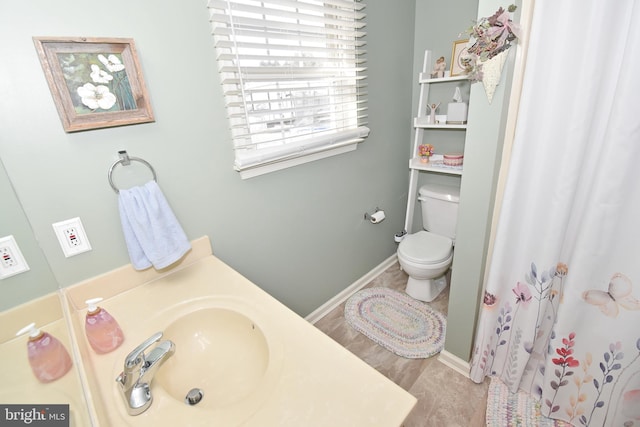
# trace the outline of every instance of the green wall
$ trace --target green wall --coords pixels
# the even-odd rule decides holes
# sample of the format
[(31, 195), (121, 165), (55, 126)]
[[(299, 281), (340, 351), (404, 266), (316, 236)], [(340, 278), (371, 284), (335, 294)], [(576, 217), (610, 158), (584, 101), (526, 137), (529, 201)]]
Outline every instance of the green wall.
[(57, 283), (42, 252), (13, 188), (7, 176), (3, 163), (0, 160), (0, 237), (13, 235), (23, 256), (27, 261), (29, 271), (3, 279), (0, 283), (0, 311), (10, 307), (17, 303), (27, 301), (55, 291), (58, 287)]
[[(415, 1), (367, 0), (369, 115), (370, 135), (356, 151), (243, 181), (232, 168), (233, 156), (215, 59), (205, 0), (187, 1), (114, 0), (96, 7), (79, 0), (7, 0), (0, 3), (0, 57), (0, 156), (57, 283), (65, 286), (129, 263), (119, 221), (116, 195), (107, 183), (107, 172), (121, 148), (152, 163), (158, 173), (159, 183), (190, 239), (209, 235), (216, 255), (301, 315), (308, 314), (396, 252), (393, 234), (402, 229), (407, 189), (407, 146), (410, 136), (413, 50)], [(32, 42), (32, 36), (132, 37), (135, 41), (156, 118), (156, 123), (72, 133), (64, 133)], [(81, 218), (94, 250), (65, 259), (50, 224), (77, 216)], [(28, 300), (33, 293), (4, 293), (17, 280), (40, 284), (35, 271), (0, 282), (0, 296), (6, 307)], [(375, 226), (362, 218), (378, 206), (386, 211), (387, 220)], [(43, 283), (43, 294), (51, 290)]]
[[(457, 241), (452, 268), (452, 274), (445, 350), (465, 361), (470, 360), (475, 333), (478, 309), (482, 300), (483, 282), (487, 257), (488, 244), (490, 237), (496, 188), (500, 167), (511, 85), (516, 48), (511, 48), (507, 62), (504, 67), (501, 81), (497, 88), (491, 103), (489, 103), (482, 84), (477, 82), (471, 86), (471, 93), (465, 149), (464, 173), (462, 177), (457, 234)], [(500, 7), (509, 5), (495, 0), (479, 0), (477, 17), (489, 17)], [(513, 2), (519, 6), (521, 2)]]

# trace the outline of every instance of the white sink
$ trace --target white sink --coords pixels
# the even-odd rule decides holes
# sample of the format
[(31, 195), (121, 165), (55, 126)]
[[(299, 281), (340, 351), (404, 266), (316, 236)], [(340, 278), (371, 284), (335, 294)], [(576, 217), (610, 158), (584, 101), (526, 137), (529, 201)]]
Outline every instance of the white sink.
[(270, 352), (266, 337), (259, 326), (252, 319), (237, 311), (224, 308), (207, 308), (194, 311), (179, 318), (165, 328), (163, 338), (173, 341), (176, 346), (176, 353), (166, 361), (155, 376), (155, 384), (164, 388), (173, 398), (182, 401), (191, 389), (197, 388), (203, 391), (203, 397), (197, 406), (213, 409), (220, 409), (241, 401), (261, 386), (264, 381), (270, 359)]
[[(283, 343), (279, 333), (268, 316), (245, 301), (230, 297), (204, 297), (184, 301), (157, 312), (145, 322), (129, 343), (133, 345), (144, 340), (158, 331), (164, 332), (161, 340), (171, 340), (175, 345), (175, 353), (160, 366), (151, 384), (153, 402), (145, 412), (136, 416), (127, 416), (124, 404), (114, 381), (113, 392), (123, 424), (140, 426), (153, 425), (158, 422), (179, 423), (187, 419), (194, 425), (218, 425), (231, 426), (240, 425), (262, 407), (277, 386), (280, 379), (283, 359)], [(186, 402), (186, 396), (193, 389), (200, 389), (204, 395), (198, 403), (191, 405)], [(114, 373), (122, 368), (119, 360), (114, 368)]]

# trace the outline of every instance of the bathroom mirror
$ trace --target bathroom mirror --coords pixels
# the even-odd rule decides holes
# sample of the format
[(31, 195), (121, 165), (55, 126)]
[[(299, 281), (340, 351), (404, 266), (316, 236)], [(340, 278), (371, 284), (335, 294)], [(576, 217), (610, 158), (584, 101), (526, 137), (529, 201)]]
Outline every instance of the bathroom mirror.
[(58, 283), (38, 242), (1, 159), (0, 160), (0, 200), (2, 200), (2, 219), (0, 223), (0, 237), (13, 235), (29, 267), (28, 271), (0, 280), (0, 312), (56, 291), (59, 287)]
[[(62, 403), (69, 404), (69, 414), (72, 425), (91, 425), (91, 416), (88, 408), (87, 399), (82, 389), (78, 370), (74, 368), (61, 379), (46, 387), (42, 387), (32, 378), (26, 367), (26, 337), (15, 338), (16, 331), (30, 321), (46, 328), (69, 346), (66, 323), (63, 318), (60, 297), (56, 292), (60, 287), (36, 238), (28, 218), (9, 178), (1, 158), (0, 161), (0, 200), (2, 200), (2, 218), (0, 222), (0, 237), (13, 235), (27, 263), (30, 270), (0, 280), (0, 311), (3, 327), (0, 343), (1, 351), (7, 369), (0, 374), (3, 378), (12, 380), (0, 387), (3, 403), (27, 404), (41, 404)], [(23, 364), (11, 364), (17, 359), (23, 361)]]

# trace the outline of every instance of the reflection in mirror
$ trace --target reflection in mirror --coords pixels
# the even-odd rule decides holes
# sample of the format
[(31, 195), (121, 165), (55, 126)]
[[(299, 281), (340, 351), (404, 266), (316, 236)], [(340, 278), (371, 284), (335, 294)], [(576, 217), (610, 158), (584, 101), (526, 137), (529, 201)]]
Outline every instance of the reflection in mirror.
[(40, 247), (27, 217), (8, 177), (4, 165), (0, 159), (0, 199), (2, 203), (0, 227), (0, 237), (12, 235), (28, 265), (30, 270), (0, 280), (0, 352), (1, 356), (0, 373), (3, 382), (0, 386), (0, 402), (7, 404), (69, 404), (70, 425), (75, 426), (91, 425), (87, 402), (81, 384), (77, 363), (75, 359), (71, 370), (61, 378), (49, 384), (41, 384), (34, 376), (27, 360), (27, 336), (15, 337), (16, 331), (32, 322), (38, 327), (58, 338), (72, 355), (72, 344), (68, 331), (67, 323), (64, 318), (57, 281)]
[(0, 352), (2, 363), (0, 363), (0, 376), (3, 380), (0, 386), (0, 402), (7, 404), (25, 405), (25, 410), (34, 405), (43, 405), (60, 404), (69, 405), (69, 426), (88, 426), (92, 424), (87, 402), (81, 383), (78, 360), (74, 359), (71, 369), (61, 377), (52, 382), (42, 383), (36, 378), (29, 364), (27, 353), (28, 336), (15, 337), (16, 331), (29, 323), (34, 322), (37, 328), (56, 337), (70, 354), (74, 353), (67, 323), (64, 317), (62, 303), (59, 292), (54, 292), (0, 313), (0, 322), (3, 326), (0, 330)]
[(4, 166), (0, 158), (0, 198), (2, 205), (0, 227), (0, 237), (13, 235), (20, 250), (30, 268), (29, 270), (0, 280), (0, 312), (34, 299), (55, 292), (58, 288), (58, 284), (33, 232), (32, 228), (9, 179)]

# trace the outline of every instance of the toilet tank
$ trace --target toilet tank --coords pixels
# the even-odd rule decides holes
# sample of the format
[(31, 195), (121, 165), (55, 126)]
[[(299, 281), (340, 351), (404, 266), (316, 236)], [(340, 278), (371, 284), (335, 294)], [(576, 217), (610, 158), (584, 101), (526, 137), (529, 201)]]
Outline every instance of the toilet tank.
[(460, 192), (459, 187), (439, 184), (426, 184), (420, 187), (418, 200), (421, 202), (421, 207), (423, 224), (423, 228), (428, 231), (455, 240), (455, 236)]

